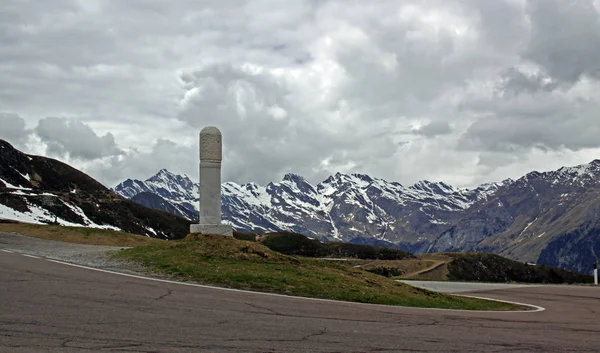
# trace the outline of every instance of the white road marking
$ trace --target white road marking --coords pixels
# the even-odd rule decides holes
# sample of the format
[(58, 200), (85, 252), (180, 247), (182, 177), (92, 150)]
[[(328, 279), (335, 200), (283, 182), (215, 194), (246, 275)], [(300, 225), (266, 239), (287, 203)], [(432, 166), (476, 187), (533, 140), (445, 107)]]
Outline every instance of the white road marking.
[(32, 258), (40, 259), (40, 257), (32, 255), (25, 254), (21, 254), (21, 255)]
[[(64, 265), (85, 269), (101, 272), (133, 278), (166, 283), (204, 288), (217, 290), (268, 296), (284, 297), (305, 300), (329, 302), (340, 303), (350, 305), (366, 305), (374, 307), (399, 308), (428, 310), (449, 311), (490, 313), (532, 313), (546, 310), (543, 307), (530, 304), (481, 297), (467, 296), (463, 296), (474, 298), (513, 304), (523, 306), (534, 308), (534, 310), (497, 311), (485, 310), (465, 310), (455, 309), (433, 308), (411, 307), (394, 305), (372, 304), (352, 302), (342, 301), (327, 299), (302, 297), (279, 294), (258, 292), (237, 289), (217, 287), (213, 286), (167, 280), (123, 273), (107, 270), (89, 267), (56, 260), (47, 259), (48, 261)], [(462, 295), (455, 294), (457, 297)]]
[(2, 251), (8, 253), (13, 253), (13, 251), (8, 250), (4, 249), (0, 249), (0, 251)]

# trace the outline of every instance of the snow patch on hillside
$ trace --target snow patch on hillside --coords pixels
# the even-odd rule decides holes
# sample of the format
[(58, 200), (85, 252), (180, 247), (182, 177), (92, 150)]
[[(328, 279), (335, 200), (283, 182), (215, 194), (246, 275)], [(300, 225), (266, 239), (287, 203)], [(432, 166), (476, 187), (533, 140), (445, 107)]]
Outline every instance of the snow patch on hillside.
[[(35, 204), (26, 201), (29, 211), (20, 212), (0, 203), (0, 218), (27, 223), (40, 224), (47, 224), (52, 223), (56, 220), (59, 225), (79, 227), (87, 227), (105, 229), (110, 229), (118, 231), (122, 231), (120, 228), (109, 225), (99, 225), (90, 220), (79, 207), (70, 204), (61, 200), (61, 202), (75, 213), (83, 218), (85, 224), (74, 223), (65, 220), (59, 217), (55, 217), (55, 215), (49, 211)], [(56, 196), (54, 195), (45, 193), (46, 196)], [(21, 193), (17, 191), (16, 195), (21, 195)]]

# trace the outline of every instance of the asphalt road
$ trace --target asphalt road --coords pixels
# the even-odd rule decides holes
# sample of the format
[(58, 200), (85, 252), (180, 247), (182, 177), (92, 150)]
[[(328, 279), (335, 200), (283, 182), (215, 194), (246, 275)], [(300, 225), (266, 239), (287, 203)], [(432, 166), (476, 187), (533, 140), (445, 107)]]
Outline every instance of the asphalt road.
[(3, 250), (0, 254), (0, 352), (258, 352), (579, 352), (600, 352), (600, 287), (541, 286), (477, 292), (475, 295), (529, 303), (545, 307), (545, 311), (516, 313), (472, 312), (407, 308), (313, 300), (208, 288), (136, 278), (70, 266)]

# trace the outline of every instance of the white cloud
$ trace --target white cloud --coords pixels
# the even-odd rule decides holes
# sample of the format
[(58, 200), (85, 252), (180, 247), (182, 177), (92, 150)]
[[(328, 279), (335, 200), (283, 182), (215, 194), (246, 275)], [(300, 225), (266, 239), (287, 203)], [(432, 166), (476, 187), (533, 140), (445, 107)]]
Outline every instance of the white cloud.
[[(39, 143), (110, 186), (128, 177), (146, 177), (162, 168), (197, 176), (197, 134), (204, 125), (216, 125), (224, 132), (224, 180), (269, 182), (290, 171), (304, 175), (315, 183), (336, 171), (365, 173), (408, 184), (421, 179), (442, 180), (461, 186), (519, 176), (534, 166), (539, 170), (586, 162), (600, 152), (600, 119), (596, 119), (600, 54), (599, 13), (591, 0), (506, 0), (492, 1), (462, 0), (349, 2), (340, 0), (316, 1), (127, 1), (57, 1), (47, 4), (5, 0), (0, 18), (0, 83), (0, 109), (13, 112), (11, 130), (3, 128), (3, 139), (28, 141), (30, 150), (40, 150)], [(37, 127), (35, 137), (25, 126)]]
[(47, 146), (47, 154), (60, 157), (70, 157), (76, 159), (90, 160), (110, 156), (118, 155), (123, 153), (117, 146), (113, 135), (109, 132), (103, 136), (98, 136), (89, 126), (78, 120), (69, 120), (62, 118), (49, 117), (40, 120), (38, 124), (34, 130), (36, 134)]
[(13, 113), (6, 113), (0, 112), (0, 126), (2, 127), (0, 130), (0, 138), (12, 141), (15, 143), (22, 143), (26, 139), (29, 134), (26, 128), (25, 120), (18, 115)]

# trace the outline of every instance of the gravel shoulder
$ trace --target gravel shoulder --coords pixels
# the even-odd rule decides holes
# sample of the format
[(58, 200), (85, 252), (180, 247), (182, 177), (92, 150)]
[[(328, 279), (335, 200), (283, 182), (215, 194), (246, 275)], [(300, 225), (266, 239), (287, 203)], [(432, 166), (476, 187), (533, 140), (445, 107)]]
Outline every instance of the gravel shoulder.
[(0, 232), (0, 249), (3, 249), (18, 253), (90, 267), (132, 274), (157, 277), (158, 275), (153, 273), (139, 265), (121, 260), (111, 258), (111, 254), (128, 247), (80, 244), (35, 238), (16, 233)]

